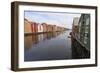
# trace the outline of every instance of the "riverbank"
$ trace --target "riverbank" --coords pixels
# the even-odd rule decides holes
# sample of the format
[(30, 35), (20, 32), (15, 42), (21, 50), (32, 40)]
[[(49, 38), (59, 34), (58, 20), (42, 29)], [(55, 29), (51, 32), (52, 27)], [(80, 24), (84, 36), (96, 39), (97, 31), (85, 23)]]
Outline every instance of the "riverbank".
[(34, 32), (24, 33), (24, 35), (35, 35), (40, 34), (51, 33), (61, 32), (65, 32), (63, 31), (50, 31), (48, 32), (38, 32), (32, 33)]

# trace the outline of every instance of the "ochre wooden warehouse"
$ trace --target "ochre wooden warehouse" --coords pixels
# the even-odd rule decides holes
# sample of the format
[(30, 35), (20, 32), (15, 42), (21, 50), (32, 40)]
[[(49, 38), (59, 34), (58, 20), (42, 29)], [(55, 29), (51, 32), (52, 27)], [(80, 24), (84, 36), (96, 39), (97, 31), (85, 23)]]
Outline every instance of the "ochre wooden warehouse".
[(31, 24), (27, 19), (24, 19), (24, 32), (27, 33), (32, 33)]

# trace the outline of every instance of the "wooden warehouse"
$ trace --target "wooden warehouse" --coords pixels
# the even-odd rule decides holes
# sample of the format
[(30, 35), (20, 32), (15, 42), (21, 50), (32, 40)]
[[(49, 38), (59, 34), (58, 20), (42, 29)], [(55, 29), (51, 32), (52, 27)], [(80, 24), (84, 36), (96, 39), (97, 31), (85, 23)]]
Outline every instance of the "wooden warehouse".
[(38, 24), (35, 22), (31, 22), (32, 33), (37, 33), (38, 31)]
[(31, 27), (31, 23), (26, 19), (24, 19), (24, 33), (32, 33)]
[(39, 23), (38, 24), (38, 32), (43, 32), (43, 25)]
[(43, 28), (43, 32), (47, 32), (48, 31), (47, 24), (46, 23), (42, 23)]

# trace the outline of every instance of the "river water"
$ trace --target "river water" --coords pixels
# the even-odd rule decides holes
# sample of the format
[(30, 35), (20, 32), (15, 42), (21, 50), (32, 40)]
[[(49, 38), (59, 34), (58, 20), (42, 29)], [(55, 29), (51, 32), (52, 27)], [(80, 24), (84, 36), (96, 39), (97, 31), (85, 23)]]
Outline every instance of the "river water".
[(67, 37), (71, 35), (68, 34), (72, 31), (70, 30), (69, 30), (62, 32), (48, 33), (42, 34), (32, 35), (28, 35), (24, 37), (24, 61), (40, 61), (44, 60), (42, 61), (47, 60), (61, 60), (68, 59), (72, 59), (72, 55), (71, 42), (71, 38)]

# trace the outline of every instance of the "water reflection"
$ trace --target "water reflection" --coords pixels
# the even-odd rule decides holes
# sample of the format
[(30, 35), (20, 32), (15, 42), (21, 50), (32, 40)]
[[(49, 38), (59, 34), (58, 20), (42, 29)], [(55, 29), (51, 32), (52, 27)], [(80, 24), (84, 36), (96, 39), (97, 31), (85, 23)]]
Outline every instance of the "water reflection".
[(57, 36), (63, 33), (64, 32), (51, 32), (49, 33), (37, 34), (29, 35), (25, 35), (24, 39), (25, 41), (24, 43), (25, 45), (26, 50), (27, 48), (31, 48), (32, 45), (37, 44), (42, 41), (48, 40)]
[(33, 36), (25, 36), (24, 40), (25, 46), (24, 44), (25, 48), (29, 48), (27, 49), (31, 48), (31, 46), (34, 41), (32, 40)]
[(70, 32), (71, 32), (69, 29), (68, 31), (60, 32), (54, 32), (50, 33), (52, 32), (48, 33), (40, 34), (35, 35), (37, 34), (32, 35), (28, 35), (27, 37), (25, 34), (24, 40), (25, 38), (24, 46), (25, 44), (24, 57), (24, 61), (33, 61), (48, 60), (56, 60), (67, 59), (71, 59), (72, 57), (71, 44), (71, 40), (72, 39), (68, 38)]
[[(33, 41), (32, 44), (37, 44), (39, 40), (38, 39), (38, 35), (29, 35), (33, 37), (32, 38), (31, 40)], [(24, 43), (27, 44), (29, 43)]]

